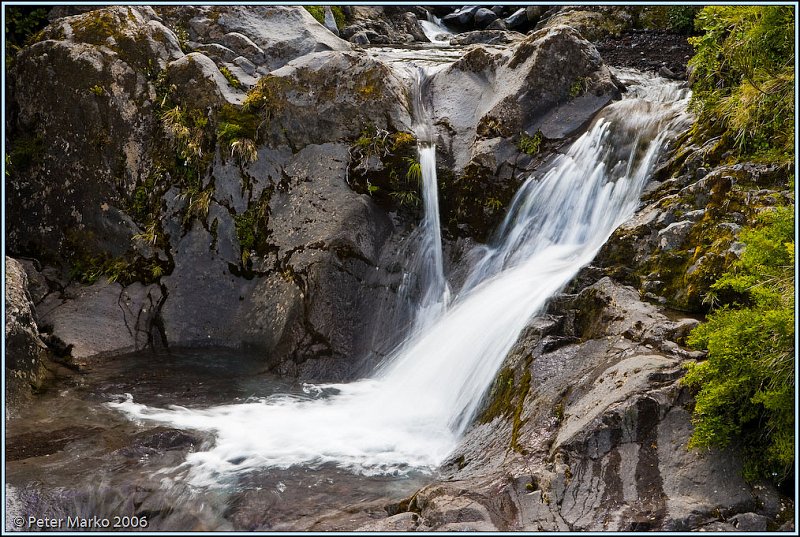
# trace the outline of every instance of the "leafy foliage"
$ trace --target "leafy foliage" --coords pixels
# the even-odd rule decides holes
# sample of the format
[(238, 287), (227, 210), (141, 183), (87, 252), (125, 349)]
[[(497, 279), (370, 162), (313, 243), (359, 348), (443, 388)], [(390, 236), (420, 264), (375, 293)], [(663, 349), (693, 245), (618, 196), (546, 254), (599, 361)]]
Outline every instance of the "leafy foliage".
[(520, 151), (529, 155), (532, 155), (539, 152), (543, 136), (541, 131), (537, 130), (532, 137), (523, 131), (520, 136), (517, 146)]
[(589, 80), (587, 77), (578, 77), (573, 83), (570, 88), (569, 92), (569, 96), (573, 99), (583, 94), (587, 91)]
[(794, 462), (794, 279), (794, 220), (792, 207), (783, 207), (761, 213), (758, 227), (742, 231), (740, 236), (746, 247), (741, 257), (711, 288), (718, 298), (727, 291), (727, 303), (709, 316), (708, 322), (697, 327), (689, 336), (689, 345), (708, 350), (708, 360), (691, 365), (683, 383), (698, 389), (693, 418), (695, 429), (690, 443), (691, 447), (724, 446), (735, 442), (745, 453), (745, 477), (752, 480), (768, 476), (779, 483), (788, 477)]
[(675, 5), (667, 7), (667, 16), (669, 24), (669, 29), (674, 32), (687, 35), (693, 32), (695, 25), (695, 17), (699, 11), (699, 7), (684, 5)]
[(253, 252), (263, 254), (268, 247), (267, 234), (267, 226), (269, 218), (269, 195), (265, 193), (258, 203), (250, 205), (247, 210), (240, 214), (234, 215), (235, 228), (241, 249), (241, 259), (243, 268), (247, 266)]
[(46, 7), (26, 6), (9, 6), (5, 8), (5, 31), (6, 63), (8, 67), (11, 64), (14, 56), (20, 51), (23, 46), (30, 43), (36, 39), (36, 35), (48, 24), (47, 15), (48, 10)]
[(688, 39), (697, 51), (689, 64), (694, 70), (692, 107), (699, 117), (694, 130), (695, 138), (723, 137), (723, 142), (741, 156), (754, 156), (769, 160), (791, 161), (794, 150), (794, 16), (792, 6), (714, 6), (705, 8), (697, 15), (696, 26), (704, 34)]
[(380, 201), (392, 201), (401, 207), (412, 208), (420, 206), (420, 190), (422, 183), (422, 168), (416, 152), (416, 139), (413, 134), (401, 131), (390, 133), (373, 125), (367, 125), (350, 148), (351, 161), (350, 168), (352, 183), (356, 191), (367, 193)]
[(242, 85), (240, 81), (230, 70), (230, 69), (225, 66), (221, 66), (219, 70), (223, 75), (226, 79), (229, 84), (236, 89), (241, 89)]
[(106, 253), (89, 257), (78, 257), (71, 266), (70, 277), (82, 283), (91, 284), (104, 277), (110, 282), (118, 282), (125, 286), (138, 281), (146, 284), (156, 282), (165, 272), (166, 263), (156, 258), (148, 259), (139, 256), (131, 258), (127, 256), (113, 257)]

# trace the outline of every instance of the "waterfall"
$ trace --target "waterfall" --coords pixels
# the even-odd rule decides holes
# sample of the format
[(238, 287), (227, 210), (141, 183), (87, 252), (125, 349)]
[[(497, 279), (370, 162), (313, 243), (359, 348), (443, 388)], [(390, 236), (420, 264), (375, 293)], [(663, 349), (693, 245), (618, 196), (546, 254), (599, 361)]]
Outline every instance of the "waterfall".
[(425, 98), (429, 76), (425, 67), (417, 66), (415, 70), (415, 80), (411, 97), (415, 123), (412, 129), (417, 139), (417, 148), (419, 160), (424, 214), (420, 225), (410, 238), (404, 250), (407, 254), (404, 281), (400, 289), (400, 298), (414, 304), (414, 320), (412, 333), (429, 325), (444, 312), (450, 297), (450, 290), (444, 274), (442, 244), (436, 168), (436, 149), (434, 141), (434, 132), (430, 115), (425, 104)]
[(441, 45), (449, 45), (449, 39), (454, 35), (442, 22), (439, 18), (429, 12), (428, 13), (427, 20), (419, 20), (420, 27), (422, 28), (423, 32), (432, 44)]
[(164, 422), (174, 427), (213, 431), (217, 442), (205, 451), (192, 452), (179, 469), (193, 484), (211, 486), (239, 473), (260, 468), (331, 463), (363, 473), (400, 473), (415, 469), (435, 469), (454, 447), (472, 420), (505, 357), (529, 320), (591, 260), (616, 227), (632, 215), (664, 141), (687, 124), (685, 109), (689, 93), (674, 84), (629, 75), (631, 87), (624, 99), (603, 109), (588, 130), (565, 153), (554, 158), (547, 170), (528, 179), (514, 198), (505, 219), (447, 310), (418, 330), (394, 351), (370, 379), (344, 384), (307, 386), (307, 397), (283, 395), (252, 402), (204, 409), (154, 408), (135, 403), (130, 397), (110, 405), (136, 419)]

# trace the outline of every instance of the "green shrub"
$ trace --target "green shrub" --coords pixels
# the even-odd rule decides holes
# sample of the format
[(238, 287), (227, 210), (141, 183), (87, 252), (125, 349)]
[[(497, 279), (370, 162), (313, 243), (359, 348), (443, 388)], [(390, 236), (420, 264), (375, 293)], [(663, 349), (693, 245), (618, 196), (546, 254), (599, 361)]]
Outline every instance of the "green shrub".
[(691, 365), (683, 383), (698, 390), (692, 420), (695, 428), (689, 447), (725, 446), (732, 444), (744, 451), (745, 477), (750, 480), (766, 477), (779, 483), (788, 478), (794, 463), (794, 280), (794, 224), (793, 207), (782, 207), (761, 214), (758, 227), (742, 231), (740, 237), (746, 246), (742, 256), (712, 287), (712, 293), (728, 292), (731, 298), (690, 334), (689, 345), (709, 350), (707, 360)]
[(7, 67), (11, 65), (14, 57), (24, 46), (35, 41), (37, 35), (48, 23), (47, 17), (48, 9), (44, 7), (28, 6), (10, 6), (5, 8), (5, 42)]
[(700, 7), (692, 6), (673, 5), (668, 7), (667, 14), (669, 29), (676, 33), (688, 35), (694, 32), (695, 25), (695, 19)]
[(240, 81), (226, 66), (222, 66), (219, 70), (223, 75), (226, 79), (229, 84), (236, 89), (241, 89), (242, 85)]
[(715, 6), (705, 8), (697, 15), (696, 26), (704, 34), (688, 39), (697, 51), (689, 63), (694, 70), (691, 107), (699, 115), (694, 130), (695, 139), (723, 136), (723, 142), (741, 156), (748, 156), (765, 160), (792, 161), (794, 153), (794, 15), (792, 6)]

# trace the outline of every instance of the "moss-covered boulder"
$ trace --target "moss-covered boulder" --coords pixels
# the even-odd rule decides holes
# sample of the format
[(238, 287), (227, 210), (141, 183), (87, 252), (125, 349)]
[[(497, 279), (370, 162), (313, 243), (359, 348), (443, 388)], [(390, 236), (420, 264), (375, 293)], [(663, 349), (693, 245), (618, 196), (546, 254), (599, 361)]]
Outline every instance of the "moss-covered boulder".
[(141, 230), (118, 210), (125, 207), (137, 184), (144, 181), (152, 167), (151, 149), (158, 136), (158, 123), (153, 113), (154, 81), (158, 70), (183, 55), (173, 34), (155, 19), (152, 10), (145, 8), (108, 8), (57, 20), (42, 33), (42, 39), (19, 54), (9, 75), (11, 102), (8, 126), (10, 167), (7, 192), (9, 250), (42, 258), (52, 262), (65, 262), (102, 253), (118, 256), (129, 250), (132, 236)]

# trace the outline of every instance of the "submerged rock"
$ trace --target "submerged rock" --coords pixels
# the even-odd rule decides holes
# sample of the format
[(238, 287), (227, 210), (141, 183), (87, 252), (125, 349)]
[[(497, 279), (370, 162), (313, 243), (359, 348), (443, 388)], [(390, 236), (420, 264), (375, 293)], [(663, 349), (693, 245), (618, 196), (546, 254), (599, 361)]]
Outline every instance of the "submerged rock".
[[(36, 307), (44, 329), (70, 349), (70, 355), (76, 366), (84, 363), (87, 358), (135, 351), (154, 346), (153, 338), (159, 338), (158, 331), (153, 326), (163, 299), (161, 287), (154, 285), (146, 286), (137, 282), (125, 287), (104, 279), (90, 286), (70, 284), (62, 293), (51, 293)], [(154, 345), (158, 346), (163, 343), (157, 339)]]

